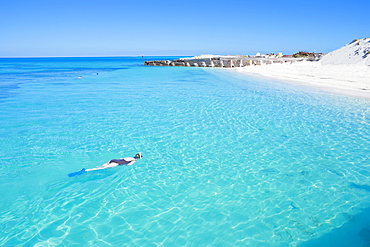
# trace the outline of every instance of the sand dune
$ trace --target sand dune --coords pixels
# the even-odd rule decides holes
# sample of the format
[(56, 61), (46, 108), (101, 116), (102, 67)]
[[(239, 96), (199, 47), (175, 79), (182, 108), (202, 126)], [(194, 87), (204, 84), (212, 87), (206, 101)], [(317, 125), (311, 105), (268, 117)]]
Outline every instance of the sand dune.
[(320, 60), (323, 65), (331, 64), (334, 65), (350, 65), (348, 64), (357, 65), (365, 65), (370, 66), (370, 38), (361, 39), (355, 40), (348, 44), (338, 49), (327, 54)]

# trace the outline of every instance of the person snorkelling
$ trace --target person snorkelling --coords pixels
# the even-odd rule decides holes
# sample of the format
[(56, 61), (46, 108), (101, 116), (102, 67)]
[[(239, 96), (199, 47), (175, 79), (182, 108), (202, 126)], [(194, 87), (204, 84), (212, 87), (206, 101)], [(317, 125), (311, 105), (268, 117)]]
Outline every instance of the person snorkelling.
[(143, 157), (140, 152), (133, 157), (129, 157), (118, 159), (113, 159), (106, 163), (101, 166), (95, 168), (87, 169), (83, 168), (83, 169), (77, 172), (71, 173), (67, 175), (70, 177), (71, 177), (82, 174), (89, 171), (101, 170), (104, 169), (111, 168), (122, 165), (130, 166), (134, 164), (137, 160), (142, 158)]
[(142, 156), (140, 152), (133, 157), (129, 157), (118, 159), (113, 159), (99, 167), (88, 169), (84, 170), (87, 171), (91, 171), (98, 170), (115, 167), (121, 165), (125, 165), (130, 166), (134, 164), (137, 160), (142, 158)]
[(142, 158), (142, 157), (141, 153), (136, 154), (134, 157), (129, 157), (118, 159), (113, 159), (108, 162), (109, 164), (112, 163), (116, 163), (120, 165), (126, 164), (127, 166), (131, 165), (137, 161), (137, 160)]

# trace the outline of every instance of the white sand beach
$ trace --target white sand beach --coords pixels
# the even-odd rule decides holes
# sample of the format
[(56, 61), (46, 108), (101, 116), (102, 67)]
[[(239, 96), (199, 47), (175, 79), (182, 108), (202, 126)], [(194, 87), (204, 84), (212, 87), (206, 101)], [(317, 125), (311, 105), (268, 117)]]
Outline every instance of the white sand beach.
[(243, 73), (253, 76), (265, 77), (280, 81), (284, 81), (305, 86), (314, 87), (318, 89), (345, 95), (370, 99), (370, 38), (366, 38), (351, 43), (339, 49), (327, 54), (319, 61), (308, 61), (293, 63), (263, 65), (257, 66), (248, 66), (240, 68), (236, 68), (237, 71)]

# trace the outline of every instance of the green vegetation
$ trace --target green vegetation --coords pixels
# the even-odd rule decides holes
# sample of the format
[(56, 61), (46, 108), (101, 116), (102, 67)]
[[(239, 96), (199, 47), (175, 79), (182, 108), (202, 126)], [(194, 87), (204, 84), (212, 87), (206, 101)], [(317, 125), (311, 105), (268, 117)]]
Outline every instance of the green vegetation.
[(294, 56), (292, 57), (299, 58), (311, 58), (315, 57), (315, 53), (309, 52), (301, 51), (292, 55)]

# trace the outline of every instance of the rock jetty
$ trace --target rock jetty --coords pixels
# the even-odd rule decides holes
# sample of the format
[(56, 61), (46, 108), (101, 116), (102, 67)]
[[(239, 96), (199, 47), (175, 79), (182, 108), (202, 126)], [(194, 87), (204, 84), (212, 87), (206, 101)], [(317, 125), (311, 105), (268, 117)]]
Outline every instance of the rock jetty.
[(145, 61), (143, 65), (156, 66), (173, 66), (196, 67), (220, 67), (224, 68), (243, 67), (247, 66), (268, 64), (279, 63), (293, 63), (305, 60), (308, 60), (304, 58), (285, 57), (271, 56), (266, 55), (262, 56), (243, 56), (239, 55), (235, 56), (222, 56), (204, 55), (195, 57), (175, 59), (171, 61), (172, 60), (163, 60)]

